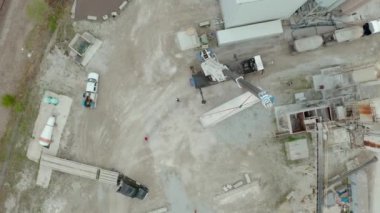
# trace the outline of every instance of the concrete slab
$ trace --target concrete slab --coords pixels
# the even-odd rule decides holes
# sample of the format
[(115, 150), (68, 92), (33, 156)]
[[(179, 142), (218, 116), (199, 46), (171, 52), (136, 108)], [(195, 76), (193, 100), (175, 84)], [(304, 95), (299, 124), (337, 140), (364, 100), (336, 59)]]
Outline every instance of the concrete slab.
[[(46, 91), (43, 97), (51, 96), (59, 99), (59, 104), (56, 106), (44, 103), (42, 99), (40, 106), (39, 114), (35, 123), (33, 133), (32, 132), (33, 138), (30, 142), (28, 147), (27, 154), (28, 159), (33, 161), (38, 162), (41, 156), (42, 151), (45, 153), (55, 156), (57, 154), (62, 133), (64, 129), (70, 110), (72, 102), (72, 99), (66, 96), (56, 94), (50, 91)], [(48, 118), (54, 114), (56, 117), (56, 126), (53, 130), (52, 142), (49, 148), (42, 148), (38, 142), (38, 139), (45, 125)]]
[(179, 47), (182, 51), (191, 49), (199, 47), (201, 45), (200, 42), (196, 29), (191, 27), (192, 28), (189, 28), (185, 31), (181, 31), (177, 33), (176, 41)]
[(369, 193), (368, 178), (366, 173), (362, 170), (361, 170), (356, 173), (349, 176), (349, 180), (351, 181), (352, 199), (352, 203), (351, 207), (353, 212), (368, 213), (369, 213)]
[(287, 156), (288, 160), (295, 160), (304, 159), (309, 157), (309, 152), (307, 143), (307, 139), (300, 139), (298, 140), (292, 141), (285, 143), (286, 153), (287, 151)]
[(239, 112), (252, 106), (255, 104), (260, 102), (260, 100), (251, 93), (247, 92), (243, 94), (217, 107), (208, 112), (203, 114), (200, 118), (200, 121), (203, 126), (206, 127), (212, 126), (218, 123)]
[(37, 177), (36, 185), (41, 186), (43, 188), (47, 188), (49, 185), (52, 172), (52, 169), (43, 165), (40, 165)]

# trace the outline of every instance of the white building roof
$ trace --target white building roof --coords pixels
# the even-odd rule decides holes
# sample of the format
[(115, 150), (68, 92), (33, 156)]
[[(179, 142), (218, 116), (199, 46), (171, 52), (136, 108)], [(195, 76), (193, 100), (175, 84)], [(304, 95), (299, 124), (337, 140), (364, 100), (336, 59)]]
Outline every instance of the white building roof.
[(228, 29), (217, 31), (217, 36), (218, 44), (221, 45), (225, 45), (252, 39), (265, 37), (268, 36), (272, 36), (281, 34), (283, 31), (282, 25), (280, 20), (277, 20), (273, 21), (261, 23), (245, 26)]
[(234, 27), (271, 20), (280, 19), (284, 19), (288, 18), (300, 7), (307, 1), (305, 0), (290, 0), (285, 2), (284, 0), (219, 0), (225, 25), (225, 28), (229, 28)]

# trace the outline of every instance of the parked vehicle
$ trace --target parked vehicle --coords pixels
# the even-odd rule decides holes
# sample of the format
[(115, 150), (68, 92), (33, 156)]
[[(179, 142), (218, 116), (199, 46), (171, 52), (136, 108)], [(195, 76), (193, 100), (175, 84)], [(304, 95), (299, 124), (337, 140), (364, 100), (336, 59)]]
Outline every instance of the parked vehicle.
[(243, 73), (241, 74), (245, 74), (258, 71), (262, 71), (263, 73), (264, 67), (260, 55), (258, 55), (251, 58), (250, 58), (241, 62), (242, 70), (243, 68)]
[(92, 72), (90, 73), (89, 73), (87, 78), (86, 89), (85, 93), (83, 93), (83, 106), (87, 107), (88, 108), (95, 108), (96, 106), (97, 95), (99, 78), (99, 74)]
[(137, 198), (141, 200), (143, 200), (147, 195), (149, 191), (149, 189), (145, 186), (130, 178), (126, 176), (122, 175), (120, 175), (118, 180), (117, 183), (118, 189), (117, 187), (117, 192), (118, 192), (126, 196), (133, 198)]
[(204, 49), (199, 52), (200, 61), (204, 62), (205, 61), (209, 59), (213, 59), (217, 61), (218, 61), (215, 54), (214, 53), (211, 49), (207, 48), (208, 49)]
[(364, 24), (363, 28), (364, 30), (364, 34), (367, 35), (378, 33), (380, 32), (380, 20), (374, 20), (369, 22), (365, 24)]

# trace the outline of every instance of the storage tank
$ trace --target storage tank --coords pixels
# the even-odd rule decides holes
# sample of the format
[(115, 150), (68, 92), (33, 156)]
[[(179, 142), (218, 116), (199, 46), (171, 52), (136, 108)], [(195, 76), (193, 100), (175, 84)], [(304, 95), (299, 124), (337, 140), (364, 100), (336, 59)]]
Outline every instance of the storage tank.
[(313, 36), (307, 37), (295, 40), (294, 43), (294, 47), (297, 52), (303, 52), (313, 50), (318, 48), (322, 46), (323, 44), (323, 38), (319, 35), (315, 35)]
[(334, 33), (334, 38), (337, 42), (341, 42), (350, 41), (357, 39), (363, 36), (364, 32), (363, 27), (359, 26), (352, 26), (354, 27), (350, 27), (337, 30)]

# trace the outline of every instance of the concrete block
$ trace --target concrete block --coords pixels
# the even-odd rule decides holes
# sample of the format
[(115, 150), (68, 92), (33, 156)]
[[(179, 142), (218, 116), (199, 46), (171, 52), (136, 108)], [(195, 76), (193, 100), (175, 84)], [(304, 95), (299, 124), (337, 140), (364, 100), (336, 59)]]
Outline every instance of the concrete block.
[(251, 180), (249, 174), (244, 174), (245, 179), (247, 184), (251, 183)]
[(96, 21), (97, 19), (97, 17), (95, 16), (87, 16), (88, 21), (89, 20)]
[(47, 188), (50, 182), (51, 175), (52, 173), (52, 169), (43, 165), (40, 164), (40, 165), (37, 177), (36, 184), (37, 185), (42, 187), (43, 188)]
[(112, 12), (111, 15), (113, 18), (117, 17), (118, 15), (118, 13), (116, 12)]
[(241, 180), (239, 181), (234, 184), (233, 185), (234, 188), (238, 188), (242, 186), (243, 185), (244, 185), (243, 181)]
[(210, 21), (204, 21), (200, 23), (199, 22), (199, 27), (206, 27), (210, 26)]
[(123, 10), (127, 4), (129, 2), (125, 1), (119, 6), (120, 11), (121, 10)]
[(164, 207), (157, 209), (147, 212), (150, 213), (163, 213), (168, 212), (168, 208), (167, 207)]

